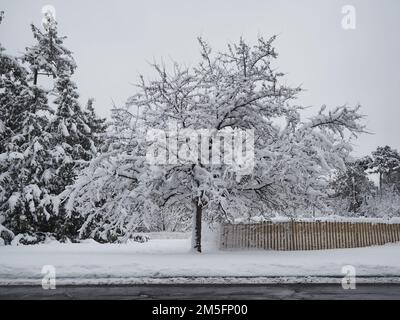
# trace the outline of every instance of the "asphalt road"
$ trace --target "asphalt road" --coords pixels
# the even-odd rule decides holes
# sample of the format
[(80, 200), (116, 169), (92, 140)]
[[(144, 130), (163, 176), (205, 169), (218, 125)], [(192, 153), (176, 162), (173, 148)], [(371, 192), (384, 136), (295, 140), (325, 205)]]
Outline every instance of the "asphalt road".
[(173, 300), (196, 299), (208, 299), (213, 300), (224, 299), (235, 300), (258, 299), (272, 299), (277, 300), (282, 299), (303, 300), (307, 299), (352, 300), (384, 299), (391, 300), (400, 300), (400, 284), (358, 284), (355, 290), (344, 290), (340, 285), (334, 284), (292, 284), (254, 285), (158, 285), (114, 286), (60, 286), (53, 290), (46, 290), (36, 286), (0, 286), (0, 300), (13, 299), (25, 299), (44, 300), (51, 299), (55, 300), (74, 299), (86, 299), (91, 300), (98, 299), (139, 300), (166, 299)]

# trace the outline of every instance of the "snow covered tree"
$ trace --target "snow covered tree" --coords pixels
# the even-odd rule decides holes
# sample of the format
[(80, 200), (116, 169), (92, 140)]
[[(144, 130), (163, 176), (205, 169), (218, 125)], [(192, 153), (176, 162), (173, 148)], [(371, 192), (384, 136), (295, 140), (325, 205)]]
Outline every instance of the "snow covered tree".
[[(32, 24), (32, 31), (37, 42), (34, 46), (27, 48), (23, 61), (27, 62), (33, 74), (33, 83), (37, 83), (38, 75), (52, 76), (55, 80), (54, 89), (50, 92), (55, 97), (54, 104), (56, 108), (55, 116), (52, 122), (50, 131), (53, 135), (53, 148), (57, 180), (57, 185), (53, 186), (55, 195), (61, 193), (66, 186), (72, 183), (80, 164), (91, 159), (97, 151), (94, 136), (96, 136), (96, 142), (100, 143), (98, 135), (105, 130), (102, 119), (98, 119), (92, 106), (86, 111), (82, 110), (78, 100), (79, 96), (76, 85), (70, 78), (77, 68), (71, 52), (63, 44), (66, 37), (58, 37), (57, 23), (50, 11), (45, 13), (44, 33)], [(91, 127), (95, 129), (95, 133), (91, 132)]]
[(27, 84), (26, 81), (27, 72), (26, 71), (15, 58), (4, 53), (5, 49), (0, 45), (0, 70), (1, 76), (0, 81), (0, 141), (2, 142), (0, 145), (0, 153), (5, 152), (6, 145), (5, 142), (19, 126), (18, 120), (15, 118), (19, 116), (19, 112), (23, 110), (23, 102), (26, 97), (24, 93)]
[(60, 197), (66, 204), (67, 212), (78, 211), (85, 218), (85, 222), (80, 230), (80, 237), (90, 237), (102, 242), (112, 242), (126, 239), (132, 231), (142, 231), (149, 230), (145, 220), (149, 216), (145, 214), (146, 210), (143, 205), (146, 201), (146, 195), (138, 189), (140, 170), (144, 166), (145, 152), (143, 140), (126, 124), (131, 118), (128, 112), (122, 117), (118, 117), (122, 112), (114, 113), (111, 128), (107, 135), (106, 145), (110, 147), (92, 160), (87, 168), (83, 170), (74, 186), (67, 189)]
[(63, 46), (63, 43), (66, 37), (58, 37), (57, 22), (50, 12), (46, 12), (45, 15), (44, 32), (31, 23), (31, 27), (34, 37), (37, 41), (35, 45), (26, 48), (26, 52), (23, 57), (23, 61), (27, 62), (32, 72), (33, 85), (37, 85), (38, 77), (40, 75), (52, 76), (54, 79), (62, 74), (68, 73), (72, 74), (77, 67), (70, 51)]
[[(77, 89), (71, 77), (76, 67), (70, 51), (63, 47), (63, 38), (57, 35), (57, 23), (51, 15), (46, 14), (45, 33), (33, 26), (32, 27), (37, 44), (27, 49), (22, 61), (29, 66), (30, 74), (18, 60), (3, 53), (4, 49), (0, 49), (1, 88), (0, 93), (1, 106), (0, 121), (0, 202), (0, 211), (5, 215), (4, 224), (16, 233), (50, 232), (60, 237), (73, 236), (82, 222), (80, 217), (66, 215), (63, 207), (56, 203), (58, 194), (74, 181), (76, 174), (97, 152), (97, 143), (101, 142), (100, 135), (105, 128), (103, 124), (104, 120), (97, 118), (93, 108), (83, 112), (79, 104)], [(49, 92), (37, 85), (39, 75), (52, 76), (55, 80), (54, 89)], [(56, 111), (49, 107), (48, 96), (51, 92), (55, 96), (54, 103)], [(93, 120), (93, 125), (87, 122)]]
[[(57, 109), (51, 125), (51, 131), (53, 135), (53, 140), (52, 155), (53, 153), (52, 166), (57, 179), (52, 186), (52, 193), (57, 195), (63, 192), (65, 188), (73, 183), (77, 175), (97, 153), (97, 147), (101, 142), (100, 135), (104, 133), (105, 127), (101, 119), (98, 119), (94, 112), (94, 109), (87, 111), (82, 110), (78, 100), (79, 95), (75, 84), (71, 79), (69, 74), (61, 74), (56, 80), (55, 88), (52, 93), (56, 96), (54, 103)], [(71, 236), (75, 234), (82, 223), (81, 217), (76, 211), (72, 211), (67, 214), (61, 205), (59, 215), (66, 218), (60, 225), (60, 234), (66, 236)], [(97, 132), (92, 132), (93, 128)]]
[(90, 130), (90, 137), (96, 147), (100, 148), (104, 146), (105, 138), (105, 133), (107, 129), (108, 125), (105, 118), (100, 118), (96, 113), (94, 107), (94, 98), (88, 99), (84, 113), (86, 120), (86, 122)]
[(4, 48), (0, 48), (0, 120), (1, 124), (0, 137), (0, 211), (4, 216), (2, 220), (5, 226), (16, 233), (32, 232), (50, 230), (45, 225), (49, 218), (52, 205), (48, 184), (50, 179), (47, 169), (50, 157), (49, 152), (50, 136), (46, 131), (49, 122), (44, 113), (51, 112), (48, 106), (46, 94), (42, 89), (36, 86), (30, 86), (28, 82), (28, 73), (16, 58), (4, 54)]
[[(367, 169), (363, 160), (362, 159), (351, 162), (347, 162), (345, 171), (338, 171), (330, 185), (333, 190), (332, 200), (334, 210), (337, 215), (349, 213), (365, 215), (360, 210), (363, 204), (367, 204), (368, 200), (375, 196), (376, 192), (376, 188), (373, 182), (369, 179), (365, 170)], [(336, 211), (340, 209), (340, 213)]]
[[(105, 215), (110, 223), (132, 233), (138, 225), (136, 221), (149, 221), (160, 212), (171, 212), (185, 218), (187, 214), (193, 220), (193, 249), (201, 253), (201, 233), (203, 220), (210, 224), (232, 221), (237, 217), (250, 217), (254, 215), (268, 215), (268, 211), (291, 212), (295, 207), (311, 205), (323, 208), (326, 202), (326, 192), (332, 170), (345, 167), (345, 162), (352, 148), (347, 139), (363, 132), (363, 126), (359, 123), (362, 117), (358, 112), (359, 108), (339, 107), (327, 113), (323, 106), (319, 113), (307, 121), (301, 121), (300, 113), (302, 108), (291, 103), (302, 89), (288, 87), (279, 81), (283, 75), (272, 65), (277, 55), (273, 47), (274, 37), (268, 40), (259, 37), (257, 44), (251, 47), (242, 38), (237, 44), (229, 45), (226, 52), (213, 54), (207, 43), (199, 39), (202, 58), (199, 64), (192, 69), (180, 67), (176, 62), (172, 71), (168, 73), (165, 67), (155, 64), (157, 79), (147, 82), (141, 77), (139, 92), (129, 99), (125, 108), (115, 110), (115, 117), (120, 120), (121, 129), (110, 147), (117, 146), (117, 153), (104, 154), (93, 160), (90, 169), (80, 177), (74, 187), (64, 194), (71, 206), (84, 206), (84, 214), (90, 211), (89, 219), (99, 214)], [(228, 134), (245, 133), (244, 138), (254, 143), (246, 145), (245, 155), (241, 152), (234, 154), (228, 146), (232, 143)], [(153, 163), (148, 150), (156, 150), (157, 155), (167, 153), (165, 164)], [(218, 162), (210, 156), (214, 148), (222, 153)], [(166, 134), (153, 139), (151, 134), (155, 128)], [(204, 142), (207, 146), (199, 157), (194, 151), (201, 148)], [(277, 120), (284, 120), (287, 124), (282, 128), (277, 125)], [(99, 208), (92, 199), (104, 201)], [(187, 155), (176, 161), (176, 154)], [(102, 182), (108, 187), (99, 189)]]
[(55, 167), (57, 168), (58, 184), (54, 191), (57, 195), (64, 190), (65, 186), (69, 185), (73, 182), (76, 172), (81, 162), (89, 161), (97, 152), (96, 147), (91, 137), (91, 130), (87, 122), (86, 116), (80, 106), (78, 99), (79, 95), (75, 83), (71, 80), (69, 75), (62, 75), (57, 79), (53, 93), (56, 97), (54, 101), (56, 108), (55, 117), (52, 122), (52, 132), (54, 132), (54, 153)]
[(381, 196), (382, 196), (384, 185), (389, 186), (395, 186), (400, 193), (400, 155), (397, 151), (387, 146), (384, 147), (378, 147), (376, 150), (372, 152), (372, 157), (369, 162), (369, 167), (372, 173), (377, 173), (379, 176), (379, 187)]
[[(5, 50), (0, 43), (0, 245), (9, 243), (14, 236), (13, 232), (4, 226), (6, 219), (5, 212), (1, 209), (7, 196), (7, 191), (5, 187), (5, 181), (7, 177), (6, 172), (4, 172), (1, 164), (6, 155), (6, 145), (16, 127), (14, 120), (12, 110), (18, 106), (19, 99), (18, 99), (23, 89), (22, 85), (26, 76), (26, 73), (16, 60), (15, 58), (5, 54)], [(0, 11), (0, 25), (4, 18), (4, 12)]]
[[(51, 135), (46, 131), (48, 124), (48, 118), (42, 113), (51, 112), (47, 104), (46, 92), (35, 86), (29, 86), (22, 76), (19, 81), (12, 81), (15, 86), (18, 82), (20, 87), (15, 91), (10, 91), (10, 87), (6, 86), (5, 91), (7, 103), (1, 106), (6, 109), (5, 125), (7, 129), (12, 133), (2, 136), (2, 152), (0, 156), (0, 209), (5, 215), (4, 225), (16, 233), (35, 232), (40, 231), (47, 232), (51, 230), (50, 218), (52, 205), (49, 184), (51, 178), (48, 169), (51, 157), (50, 150)], [(8, 75), (26, 75), (21, 66), (17, 66), (14, 59), (12, 64), (8, 65), (14, 68)], [(2, 68), (2, 80), (4, 74)]]
[[(52, 155), (49, 169), (54, 177), (50, 187), (51, 193), (57, 195), (64, 191), (66, 187), (74, 182), (77, 172), (83, 169), (87, 163), (97, 152), (97, 148), (101, 142), (100, 136), (105, 131), (104, 120), (97, 118), (92, 105), (87, 111), (82, 109), (78, 100), (79, 96), (76, 85), (71, 78), (76, 69), (76, 65), (71, 52), (63, 46), (64, 37), (58, 37), (57, 23), (49, 11), (45, 16), (44, 34), (32, 24), (32, 28), (37, 44), (28, 49), (22, 60), (28, 63), (33, 73), (33, 82), (36, 83), (39, 75), (53, 76), (54, 80), (54, 88), (50, 91), (54, 97), (55, 115), (52, 119), (48, 130), (51, 135), (51, 151)], [(55, 232), (61, 237), (73, 237), (81, 224), (81, 219), (74, 211), (67, 215), (61, 205), (54, 213), (59, 219)]]

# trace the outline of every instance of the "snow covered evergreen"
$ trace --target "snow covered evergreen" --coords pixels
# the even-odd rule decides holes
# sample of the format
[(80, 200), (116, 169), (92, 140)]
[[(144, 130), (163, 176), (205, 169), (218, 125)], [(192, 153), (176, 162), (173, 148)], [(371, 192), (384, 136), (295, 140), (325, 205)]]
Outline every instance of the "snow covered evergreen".
[(379, 176), (379, 184), (381, 195), (385, 186), (396, 187), (394, 188), (400, 193), (400, 154), (388, 146), (383, 147), (379, 147), (372, 153), (372, 157), (369, 157), (368, 161), (369, 163), (369, 167), (372, 173), (377, 173)]
[(15, 233), (34, 232), (40, 230), (47, 231), (51, 229), (50, 217), (52, 208), (51, 195), (49, 184), (51, 179), (49, 175), (51, 135), (47, 130), (50, 122), (44, 112), (51, 112), (47, 102), (46, 92), (39, 87), (28, 83), (28, 74), (18, 60), (1, 52), (0, 58), (1, 88), (0, 98), (1, 102), (1, 122), (3, 127), (1, 131), (0, 178), (0, 210), (4, 216), (4, 224)]
[(31, 23), (31, 27), (36, 43), (32, 46), (26, 48), (26, 52), (23, 57), (23, 61), (27, 63), (31, 71), (31, 76), (33, 84), (37, 84), (39, 75), (51, 76), (56, 78), (63, 74), (67, 73), (72, 74), (77, 67), (70, 51), (64, 47), (63, 43), (66, 37), (62, 37), (58, 36), (57, 23), (55, 19), (50, 12), (46, 12), (46, 23), (44, 23), (44, 32)]
[(330, 186), (333, 190), (331, 206), (336, 215), (346, 215), (350, 213), (354, 215), (361, 216), (367, 215), (365, 211), (365, 208), (368, 204), (377, 194), (377, 189), (373, 182), (369, 178), (367, 172), (367, 164), (364, 159), (348, 162), (347, 161), (345, 170), (341, 170), (337, 172), (332, 181)]
[(86, 123), (90, 130), (87, 130), (86, 135), (90, 137), (91, 141), (93, 141), (96, 152), (100, 152), (102, 147), (104, 146), (105, 138), (105, 134), (108, 127), (108, 123), (107, 123), (105, 118), (101, 118), (96, 114), (94, 106), (95, 100), (94, 98), (89, 98), (86, 105), (85, 109), (83, 110), (85, 119), (86, 119)]
[[(32, 24), (32, 29), (37, 43), (28, 48), (21, 61), (4, 53), (4, 49), (0, 48), (0, 70), (1, 74), (0, 93), (1, 106), (0, 123), (0, 209), (2, 215), (0, 223), (15, 233), (27, 234), (50, 233), (55, 234), (59, 238), (72, 237), (76, 235), (80, 220), (67, 215), (58, 201), (58, 194), (62, 192), (68, 184), (72, 184), (78, 171), (97, 153), (97, 143), (101, 144), (100, 133), (105, 129), (104, 120), (97, 118), (93, 110), (83, 111), (79, 105), (77, 89), (71, 77), (76, 67), (70, 51), (63, 46), (63, 38), (57, 36), (57, 23), (51, 16), (47, 16), (44, 33)], [(52, 76), (55, 82), (53, 90), (46, 90), (39, 85), (40, 75)], [(50, 95), (54, 97), (55, 111), (48, 103)], [(91, 126), (96, 131), (92, 133)], [(27, 70), (22, 63), (28, 66)], [(87, 122), (94, 121), (93, 125)]]

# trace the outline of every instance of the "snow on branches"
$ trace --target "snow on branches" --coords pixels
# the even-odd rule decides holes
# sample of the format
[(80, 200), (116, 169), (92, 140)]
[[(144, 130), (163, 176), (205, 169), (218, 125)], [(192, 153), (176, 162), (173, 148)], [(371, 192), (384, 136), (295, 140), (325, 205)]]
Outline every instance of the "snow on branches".
[[(64, 38), (57, 35), (57, 24), (51, 15), (46, 14), (45, 33), (31, 25), (37, 43), (28, 48), (22, 59), (30, 69), (25, 68), (19, 59), (5, 54), (3, 49), (0, 45), (0, 211), (4, 220), (4, 226), (17, 233), (51, 232), (61, 238), (75, 235), (76, 226), (73, 219), (65, 219), (64, 210), (59, 210), (60, 205), (58, 195), (74, 181), (77, 173), (97, 152), (97, 147), (102, 141), (100, 135), (105, 131), (104, 120), (96, 117), (92, 106), (84, 111), (79, 105), (77, 87), (70, 78), (76, 67), (70, 51), (63, 46)], [(55, 80), (53, 90), (47, 90), (37, 85), (38, 75), (52, 76)], [(54, 103), (56, 111), (48, 103), (48, 94), (55, 96)]]
[[(194, 68), (183, 67), (175, 63), (170, 71), (163, 65), (153, 64), (157, 79), (147, 81), (141, 76), (137, 93), (130, 98), (125, 107), (114, 110), (114, 129), (109, 139), (109, 152), (98, 157), (65, 195), (71, 205), (81, 206), (88, 223), (102, 216), (107, 222), (107, 231), (118, 233), (149, 225), (142, 222), (154, 223), (154, 216), (159, 223), (165, 217), (186, 221), (193, 218), (195, 235), (194, 249), (201, 251), (201, 221), (219, 222), (277, 211), (289, 214), (293, 208), (312, 206), (323, 207), (328, 176), (333, 169), (343, 165), (351, 149), (346, 132), (351, 136), (364, 132), (358, 107), (354, 108), (340, 107), (327, 113), (322, 109), (316, 116), (305, 122), (301, 121), (301, 107), (292, 104), (302, 88), (284, 86), (280, 81), (284, 74), (271, 67), (277, 55), (273, 46), (274, 37), (267, 40), (259, 38), (255, 46), (251, 46), (242, 39), (237, 43), (229, 45), (227, 51), (213, 54), (208, 44), (200, 38), (201, 60)], [(201, 161), (170, 163), (159, 166), (146, 162), (146, 151), (154, 142), (145, 139), (147, 131), (154, 129), (167, 130), (172, 122), (178, 133), (167, 139), (176, 139), (180, 145), (186, 143), (178, 137), (185, 130), (206, 130), (211, 133), (209, 141), (211, 149), (219, 132), (228, 128), (235, 130), (254, 130), (254, 170), (238, 179), (236, 174), (229, 171), (226, 163), (205, 163)], [(277, 119), (286, 119), (286, 126), (282, 129), (275, 124)]]

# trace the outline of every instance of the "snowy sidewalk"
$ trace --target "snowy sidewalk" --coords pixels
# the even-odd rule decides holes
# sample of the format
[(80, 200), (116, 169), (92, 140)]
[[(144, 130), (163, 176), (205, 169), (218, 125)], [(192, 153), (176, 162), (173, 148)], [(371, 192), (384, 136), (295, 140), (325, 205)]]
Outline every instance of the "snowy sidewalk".
[(0, 246), (0, 285), (11, 284), (40, 284), (42, 277), (41, 270), (44, 265), (53, 265), (56, 269), (57, 283), (68, 284), (119, 284), (142, 283), (184, 283), (188, 281), (226, 283), (254, 283), (280, 281), (310, 282), (315, 281), (336, 282), (343, 277), (342, 266), (351, 265), (356, 268), (357, 276), (371, 279), (377, 277), (382, 281), (400, 281), (400, 244), (392, 244), (376, 247), (319, 251), (300, 251), (288, 252), (266, 251), (213, 251), (197, 254), (189, 251), (189, 239), (157, 239), (146, 243), (114, 244), (83, 243), (77, 244), (51, 244), (28, 246)]

